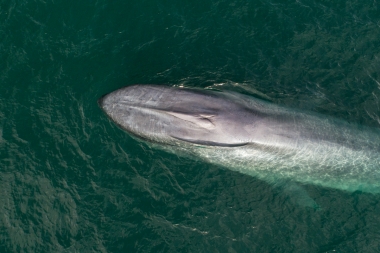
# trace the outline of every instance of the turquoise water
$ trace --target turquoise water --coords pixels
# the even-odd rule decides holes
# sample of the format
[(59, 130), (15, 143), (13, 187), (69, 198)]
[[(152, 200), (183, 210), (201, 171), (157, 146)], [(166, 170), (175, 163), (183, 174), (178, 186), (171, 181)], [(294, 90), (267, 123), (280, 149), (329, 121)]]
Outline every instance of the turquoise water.
[(281, 187), (275, 187), (255, 178), (195, 159), (185, 158), (154, 149), (132, 138), (108, 120), (95, 102), (100, 96), (124, 86), (139, 83), (152, 83), (231, 90), (263, 98), (278, 104), (316, 112), (373, 127), (380, 128), (380, 5), (375, 1), (210, 1), (17, 1), (7, 0), (0, 3), (0, 252), (377, 252), (380, 248), (380, 195), (357, 192), (352, 193), (309, 185), (301, 186), (320, 208), (316, 209), (298, 205)]

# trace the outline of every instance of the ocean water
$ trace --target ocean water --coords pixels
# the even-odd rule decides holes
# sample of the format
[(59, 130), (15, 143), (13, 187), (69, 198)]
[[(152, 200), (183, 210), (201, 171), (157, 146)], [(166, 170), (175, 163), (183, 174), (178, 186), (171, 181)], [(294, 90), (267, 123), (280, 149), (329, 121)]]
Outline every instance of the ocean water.
[(297, 205), (293, 198), (281, 188), (219, 166), (161, 151), (132, 138), (110, 121), (97, 105), (97, 99), (107, 93), (127, 85), (138, 84), (157, 84), (230, 90), (262, 98), (277, 104), (325, 114), (357, 124), (380, 128), (380, 4), (376, 1), (249, 0), (137, 1), (47, 1), (1, 0), (0, 8), (0, 252), (378, 252), (380, 248), (380, 195), (360, 192), (348, 192), (310, 185), (299, 185), (320, 208)]

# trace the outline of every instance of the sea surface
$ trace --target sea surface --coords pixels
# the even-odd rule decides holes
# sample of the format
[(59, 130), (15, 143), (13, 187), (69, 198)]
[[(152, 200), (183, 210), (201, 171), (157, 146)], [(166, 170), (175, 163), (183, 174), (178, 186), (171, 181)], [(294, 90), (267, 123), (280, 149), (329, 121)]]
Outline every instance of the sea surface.
[(280, 105), (319, 113), (370, 127), (380, 128), (380, 2), (371, 0), (183, 0), (74, 1), (70, 0), (0, 0), (0, 252), (294, 252), (380, 252), (380, 195), (360, 192), (349, 192), (312, 185), (299, 185), (320, 208), (315, 208), (299, 205), (280, 188), (257, 179), (195, 158), (183, 157), (153, 148), (133, 138), (110, 121), (97, 105), (98, 98), (121, 87), (134, 84), (159, 84), (235, 91), (267, 100)]

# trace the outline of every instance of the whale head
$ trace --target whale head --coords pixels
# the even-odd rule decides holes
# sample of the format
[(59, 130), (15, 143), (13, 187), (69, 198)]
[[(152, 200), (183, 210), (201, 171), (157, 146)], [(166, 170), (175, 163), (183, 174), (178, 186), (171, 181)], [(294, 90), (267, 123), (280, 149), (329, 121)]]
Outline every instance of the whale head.
[[(242, 146), (247, 144), (251, 141), (250, 135), (246, 130), (248, 125), (252, 123), (252, 120), (259, 120), (260, 116), (253, 113), (237, 101), (227, 97), (227, 94), (221, 92), (171, 87), (155, 85), (134, 85), (117, 90), (104, 96), (98, 100), (98, 104), (109, 117), (123, 129), (136, 136), (149, 141), (154, 142), (172, 144), (185, 142), (195, 144), (209, 146), (222, 146), (227, 147)], [(252, 119), (252, 115), (255, 115), (256, 119)]]

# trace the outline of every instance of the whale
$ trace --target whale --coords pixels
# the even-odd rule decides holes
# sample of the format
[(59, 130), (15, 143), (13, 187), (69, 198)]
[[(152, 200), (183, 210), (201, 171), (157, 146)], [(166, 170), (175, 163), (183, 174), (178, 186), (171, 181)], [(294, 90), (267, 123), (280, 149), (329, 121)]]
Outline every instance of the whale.
[(165, 150), (169, 152), (200, 158), (205, 162), (218, 165), (272, 183), (282, 180), (288, 180), (302, 184), (309, 184), (352, 192), (380, 193), (380, 130), (349, 122), (329, 116), (279, 105), (251, 96), (229, 91), (202, 89), (143, 84), (124, 87), (105, 95), (98, 100), (98, 105), (111, 120), (133, 137), (145, 142), (153, 147)]

